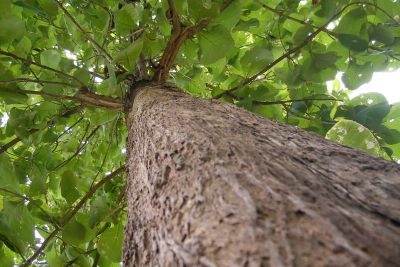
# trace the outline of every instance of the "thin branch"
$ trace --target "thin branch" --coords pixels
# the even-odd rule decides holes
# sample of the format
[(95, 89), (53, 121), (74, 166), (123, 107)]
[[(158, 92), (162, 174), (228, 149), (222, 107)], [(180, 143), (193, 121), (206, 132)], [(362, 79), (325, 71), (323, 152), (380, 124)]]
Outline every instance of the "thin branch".
[(272, 101), (260, 101), (256, 100), (252, 101), (252, 104), (257, 105), (271, 105), (284, 104), (296, 102), (315, 101), (333, 101), (342, 102), (343, 100), (332, 98), (307, 98), (303, 99), (288, 100)]
[[(162, 83), (165, 82), (169, 75), (169, 71), (172, 67), (175, 59), (178, 53), (180, 48), (187, 39), (193, 36), (203, 29), (212, 21), (213, 17), (208, 17), (201, 20), (196, 25), (192, 26), (182, 26), (177, 13), (176, 9), (174, 5), (173, 0), (168, 0), (169, 5), (172, 19), (172, 24), (173, 26), (172, 33), (162, 56), (157, 70), (154, 76), (154, 80)], [(227, 0), (221, 5), (220, 10), (221, 14), (234, 0)]]
[(82, 28), (80, 24), (63, 5), (62, 3), (57, 0), (54, 0), (54, 1), (59, 7), (63, 12), (81, 32), (81, 33), (85, 35), (86, 37), (95, 47), (97, 49), (102, 53), (103, 53), (106, 58), (111, 62), (113, 61), (113, 59), (111, 55), (99, 44)]
[[(0, 147), (0, 154), (6, 152), (7, 150), (15, 145), (21, 141), (21, 138), (19, 137), (15, 137), (14, 139), (5, 144)], [(82, 106), (76, 106), (70, 109), (67, 109), (64, 113), (60, 115), (60, 117), (65, 118), (66, 118), (78, 112), (82, 109)], [(32, 129), (27, 133), (32, 134), (39, 130), (40, 129)], [(54, 119), (47, 122), (47, 125), (50, 125), (54, 123)]]
[[(318, 29), (318, 26), (314, 25), (310, 23), (293, 17), (288, 15), (282, 10), (275, 9), (268, 6), (259, 0), (256, 0), (256, 2), (264, 8), (280, 16), (298, 23), (303, 25), (307, 25), (313, 27), (314, 29)], [(334, 36), (337, 34), (325, 28), (322, 31)]]
[(10, 83), (30, 83), (47, 84), (51, 84), (62, 85), (72, 87), (76, 87), (75, 85), (63, 82), (58, 81), (40, 80), (25, 78), (14, 78), (16, 79), (6, 80), (0, 80), (0, 84), (3, 83), (7, 84)]
[(0, 147), (0, 154), (4, 153), (5, 152), (10, 148), (17, 144), (17, 143), (21, 141), (21, 138), (19, 137), (17, 137), (15, 138), (9, 142), (5, 144)]
[(84, 85), (80, 80), (73, 76), (58, 70), (35, 62), (29, 60), (18, 56), (14, 54), (4, 51), (0, 49), (0, 55), (8, 56), (20, 61), (30, 65), (34, 65), (43, 69), (48, 70), (73, 80), (77, 81), (80, 85)]
[(357, 3), (348, 4), (335, 14), (324, 24), (305, 38), (303, 42), (297, 46), (289, 50), (278, 58), (269, 64), (256, 74), (248, 78), (243, 81), (239, 85), (227, 90), (213, 97), (213, 98), (217, 99), (221, 97), (226, 94), (231, 93), (246, 85), (250, 84), (254, 81), (261, 75), (271, 69), (279, 63), (285, 59), (289, 58), (293, 54), (300, 51), (304, 47), (307, 45), (321, 32), (334, 20), (344, 12), (348, 8)]
[[(82, 143), (82, 145), (80, 145), (73, 155), (72, 155), (66, 160), (57, 165), (52, 171), (54, 171), (64, 166), (69, 163), (72, 159), (79, 155), (82, 151), (87, 145), (88, 144), (90, 139), (91, 139), (101, 126), (101, 124), (94, 129)], [(86, 133), (85, 134), (86, 136)]]
[(42, 91), (26, 90), (21, 89), (17, 88), (12, 89), (4, 88), (0, 88), (0, 91), (7, 91), (12, 93), (16, 93), (36, 95), (44, 96), (60, 100), (68, 100), (77, 101), (83, 104), (83, 105), (95, 107), (102, 108), (114, 111), (122, 111), (124, 107), (123, 101), (121, 99), (108, 96), (98, 95), (94, 93), (89, 91), (85, 92), (80, 91), (76, 94), (72, 96), (55, 94)]
[(54, 220), (54, 218), (47, 213), (43, 208), (30, 198), (29, 197), (15, 192), (7, 189), (5, 188), (0, 187), (0, 191), (2, 191), (11, 195), (13, 195), (27, 201), (33, 205), (34, 206), (41, 210), (41, 212), (43, 212), (53, 224), (56, 227), (58, 227), (58, 222)]
[(43, 251), (49, 243), (61, 230), (76, 214), (86, 203), (97, 191), (99, 189), (112, 179), (117, 176), (125, 170), (125, 166), (122, 166), (101, 180), (90, 189), (86, 194), (78, 203), (71, 212), (66, 215), (60, 222), (60, 227), (53, 230), (49, 236), (45, 239), (41, 245), (30, 258), (27, 259), (20, 267), (25, 267), (30, 266), (33, 262)]
[[(293, 17), (288, 15), (282, 10), (275, 9), (270, 7), (259, 0), (255, 1), (264, 8), (280, 16), (298, 23), (303, 25), (307, 25), (313, 27), (314, 29), (318, 29), (318, 26), (314, 25), (313, 24)], [(395, 18), (390, 15), (387, 11), (380, 7), (376, 4), (367, 2), (355, 2), (348, 5), (367, 5), (372, 6), (379, 10), (396, 23), (396, 25), (399, 25)], [(336, 33), (325, 28), (321, 31), (326, 32), (326, 33), (335, 37), (337, 36), (337, 33)]]

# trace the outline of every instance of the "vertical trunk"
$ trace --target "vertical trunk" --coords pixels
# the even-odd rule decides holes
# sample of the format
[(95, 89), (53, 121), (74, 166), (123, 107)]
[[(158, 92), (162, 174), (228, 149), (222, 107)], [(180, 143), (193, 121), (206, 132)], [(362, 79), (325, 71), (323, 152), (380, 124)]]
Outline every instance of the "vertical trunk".
[(228, 104), (198, 99), (157, 86), (147, 86), (139, 90), (128, 116), (129, 135), (128, 142), (128, 192), (129, 206), (124, 249), (124, 266), (320, 266), (400, 266), (400, 168), (396, 164), (369, 156), (359, 151), (338, 145), (296, 128), (275, 123)]

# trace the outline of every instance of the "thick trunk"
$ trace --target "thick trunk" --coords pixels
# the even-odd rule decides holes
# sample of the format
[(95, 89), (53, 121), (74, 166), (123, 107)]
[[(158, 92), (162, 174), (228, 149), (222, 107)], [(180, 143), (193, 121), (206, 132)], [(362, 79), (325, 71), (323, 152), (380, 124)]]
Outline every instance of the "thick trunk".
[(369, 156), (359, 151), (338, 145), (296, 128), (272, 122), (234, 106), (213, 101), (196, 99), (181, 93), (154, 86), (146, 86), (138, 92), (128, 117), (129, 135), (127, 147), (128, 153), (128, 216), (124, 249), (124, 266), (269, 266), (273, 267), (296, 266), (400, 266), (400, 167), (396, 164)]

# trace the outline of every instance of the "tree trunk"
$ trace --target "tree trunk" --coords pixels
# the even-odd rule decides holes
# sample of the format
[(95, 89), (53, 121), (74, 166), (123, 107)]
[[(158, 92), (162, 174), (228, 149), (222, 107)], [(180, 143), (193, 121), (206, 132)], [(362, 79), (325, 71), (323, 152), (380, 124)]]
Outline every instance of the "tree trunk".
[(400, 266), (400, 167), (394, 163), (372, 157), (362, 152), (330, 142), (318, 136), (290, 126), (275, 123), (232, 105), (209, 100), (201, 100), (164, 87), (147, 85), (141, 88), (137, 93), (128, 116), (128, 215), (124, 248), (124, 266), (269, 266), (273, 267), (294, 266)]

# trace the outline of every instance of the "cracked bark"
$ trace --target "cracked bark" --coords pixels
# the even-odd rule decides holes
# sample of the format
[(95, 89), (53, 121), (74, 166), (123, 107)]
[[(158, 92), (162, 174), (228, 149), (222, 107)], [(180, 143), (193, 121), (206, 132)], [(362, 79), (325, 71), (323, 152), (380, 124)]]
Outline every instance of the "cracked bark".
[(200, 100), (160, 86), (145, 86), (138, 91), (128, 116), (129, 137), (127, 146), (128, 192), (128, 216), (124, 249), (124, 266), (133, 266), (360, 266), (399, 266), (400, 258), (400, 167), (393, 163), (372, 157), (360, 151), (338, 145), (294, 127), (278, 124), (231, 105), (208, 100)]

